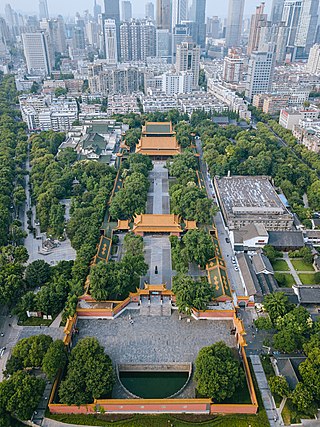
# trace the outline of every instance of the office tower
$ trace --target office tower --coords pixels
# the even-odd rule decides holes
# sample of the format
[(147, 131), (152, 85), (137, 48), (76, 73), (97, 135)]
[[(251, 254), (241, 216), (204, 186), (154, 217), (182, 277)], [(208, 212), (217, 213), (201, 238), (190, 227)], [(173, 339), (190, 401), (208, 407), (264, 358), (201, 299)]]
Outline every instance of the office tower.
[(271, 50), (268, 52), (261, 52), (257, 51), (252, 53), (249, 61), (248, 70), (247, 80), (245, 94), (246, 97), (251, 103), (254, 95), (262, 93), (266, 93), (270, 92), (274, 67), (274, 55)]
[(147, 2), (145, 6), (145, 18), (148, 19), (152, 19), (150, 20), (154, 21), (154, 4), (151, 2)]
[(130, 21), (132, 18), (132, 5), (130, 1), (122, 1), (121, 6), (121, 20), (124, 21)]
[(97, 22), (93, 21), (91, 21), (86, 24), (86, 37), (88, 41), (89, 45), (97, 47), (99, 43), (99, 35), (98, 26)]
[(101, 15), (101, 6), (99, 4), (98, 5), (96, 0), (94, 0), (94, 3), (93, 14), (95, 22), (98, 22), (98, 17), (100, 13)]
[(66, 52), (66, 41), (65, 28), (63, 18), (60, 14), (57, 19), (51, 19), (47, 20), (45, 19), (40, 22), (40, 26), (41, 30), (45, 30), (49, 35), (50, 43), (54, 52), (62, 53)]
[(175, 63), (176, 53), (176, 47), (183, 42), (192, 42), (194, 41), (191, 36), (189, 27), (185, 24), (176, 24), (174, 28), (173, 27), (172, 42), (172, 63)]
[(172, 31), (176, 25), (181, 23), (181, 21), (187, 20), (187, 0), (172, 0)]
[(172, 18), (171, 17), (171, 0), (157, 0), (157, 28), (160, 29), (167, 29), (171, 31)]
[(185, 71), (189, 71), (193, 73), (193, 87), (194, 89), (198, 88), (199, 77), (200, 63), (200, 46), (193, 43), (188, 42), (184, 42), (177, 46), (176, 61), (176, 69), (177, 73), (183, 72)]
[(273, 0), (272, 5), (271, 14), (270, 19), (272, 24), (277, 24), (281, 22), (282, 18), (284, 4), (284, 0)]
[(6, 4), (5, 9), (5, 18), (8, 26), (13, 36), (16, 36), (20, 35), (19, 25), (17, 13), (12, 9), (10, 4)]
[(320, 74), (320, 46), (319, 44), (315, 44), (310, 50), (309, 55), (307, 67), (308, 67), (308, 71), (313, 74)]
[(286, 58), (287, 38), (288, 40), (289, 29), (285, 24), (284, 22), (281, 22), (272, 26), (272, 29), (273, 39), (276, 47), (275, 52), (275, 62), (278, 64), (283, 64)]
[(85, 39), (84, 28), (81, 26), (76, 26), (75, 28), (74, 26), (72, 42), (74, 50), (75, 49), (84, 50), (86, 46), (85, 45)]
[(267, 14), (264, 13), (264, 3), (261, 3), (261, 5), (256, 7), (256, 13), (252, 15), (251, 20), (249, 38), (247, 50), (247, 54), (249, 55), (254, 51), (258, 50), (260, 41), (261, 32), (261, 28), (266, 26), (267, 24)]
[(47, 76), (51, 74), (51, 57), (49, 49), (49, 36), (44, 32), (40, 32), (36, 33), (23, 33), (22, 38), (24, 53), (26, 60), (28, 72), (30, 74), (44, 75)]
[(194, 18), (194, 20), (197, 26), (197, 38), (195, 42), (199, 45), (202, 49), (205, 48), (206, 36), (206, 23), (205, 18), (206, 4), (206, 0), (193, 0)]
[(109, 64), (116, 64), (117, 62), (118, 57), (117, 44), (117, 34), (116, 23), (114, 19), (106, 19), (104, 22), (105, 45), (105, 47), (106, 59)]
[(228, 9), (228, 15), (226, 27), (226, 44), (225, 44), (227, 48), (231, 47), (235, 47), (240, 45), (241, 37), (242, 26), (244, 7), (244, 0), (229, 0)]
[(39, 16), (40, 20), (45, 19), (49, 19), (49, 13), (48, 11), (47, 0), (39, 0)]
[(288, 34), (286, 43), (288, 47), (294, 47), (299, 23), (302, 5), (302, 0), (285, 0), (284, 5), (283, 11), (282, 20), (288, 28)]
[(111, 19), (115, 20), (116, 24), (120, 22), (120, 15), (119, 0), (104, 0), (105, 10), (105, 18), (107, 19)]
[(167, 59), (168, 62), (170, 58), (170, 33), (168, 29), (157, 29), (156, 32), (156, 55), (157, 57)]
[(241, 80), (242, 82), (244, 63), (244, 59), (241, 55), (240, 51), (236, 49), (229, 49), (228, 55), (224, 58), (223, 79), (226, 83), (238, 84)]
[(295, 56), (301, 57), (309, 53), (310, 48), (313, 46), (315, 40), (318, 18), (319, 0), (304, 0), (302, 6), (299, 23), (298, 27), (295, 42), (296, 50)]
[(214, 16), (210, 18), (207, 18), (207, 22), (206, 26), (207, 36), (210, 37), (217, 39), (220, 35), (220, 21), (218, 16)]

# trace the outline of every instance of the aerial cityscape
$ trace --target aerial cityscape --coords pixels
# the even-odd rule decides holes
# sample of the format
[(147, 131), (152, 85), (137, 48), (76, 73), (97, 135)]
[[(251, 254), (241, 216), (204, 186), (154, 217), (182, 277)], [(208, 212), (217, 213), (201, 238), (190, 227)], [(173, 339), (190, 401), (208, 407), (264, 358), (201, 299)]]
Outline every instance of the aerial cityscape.
[(276, 427), (285, 426), (320, 427), (320, 0), (210, 0), (5, 0), (0, 8), (0, 427), (58, 427), (93, 426), (112, 427)]

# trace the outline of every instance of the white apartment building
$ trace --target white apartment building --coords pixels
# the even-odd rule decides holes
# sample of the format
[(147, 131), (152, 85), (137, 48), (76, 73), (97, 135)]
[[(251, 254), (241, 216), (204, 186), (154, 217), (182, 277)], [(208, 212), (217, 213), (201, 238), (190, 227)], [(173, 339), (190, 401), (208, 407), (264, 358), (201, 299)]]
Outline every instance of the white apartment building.
[(313, 74), (320, 74), (320, 44), (315, 44), (310, 50), (307, 66), (309, 72)]
[(162, 92), (168, 95), (183, 94), (192, 92), (193, 80), (193, 73), (189, 72), (182, 72), (180, 73), (167, 73), (163, 74), (162, 79)]
[(270, 92), (272, 82), (272, 78), (274, 67), (274, 56), (272, 52), (253, 52), (251, 56), (249, 61), (247, 81), (245, 94), (247, 99), (252, 102), (254, 94), (265, 93)]
[(108, 64), (116, 64), (117, 62), (118, 57), (117, 42), (117, 30), (115, 20), (111, 19), (107, 19), (104, 21), (105, 41), (106, 60)]
[(294, 126), (298, 124), (300, 120), (304, 120), (311, 119), (311, 120), (318, 119), (320, 110), (314, 106), (309, 107), (311, 108), (303, 109), (299, 109), (295, 108), (289, 109), (282, 109), (280, 113), (279, 124), (285, 128), (292, 131)]
[(199, 80), (200, 58), (200, 46), (193, 43), (188, 42), (184, 42), (178, 45), (177, 44), (176, 63), (176, 69), (177, 73), (184, 72), (189, 72), (193, 73), (193, 89), (197, 89)]

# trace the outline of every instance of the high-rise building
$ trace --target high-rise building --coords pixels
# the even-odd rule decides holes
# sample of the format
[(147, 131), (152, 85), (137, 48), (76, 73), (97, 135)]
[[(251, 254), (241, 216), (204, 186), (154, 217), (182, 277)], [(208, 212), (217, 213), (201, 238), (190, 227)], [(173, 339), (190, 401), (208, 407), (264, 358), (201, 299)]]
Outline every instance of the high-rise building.
[(172, 21), (171, 14), (172, 16), (171, 10), (172, 12), (171, 5), (171, 0), (157, 0), (157, 20), (156, 18), (157, 24), (157, 28), (160, 29), (167, 29), (171, 32)]
[(175, 63), (176, 53), (176, 47), (183, 42), (192, 42), (194, 41), (191, 36), (190, 33), (190, 28), (185, 24), (176, 24), (174, 28), (173, 27), (172, 42), (172, 63)]
[(258, 50), (260, 41), (261, 32), (261, 28), (266, 26), (267, 24), (267, 14), (264, 13), (264, 3), (261, 3), (260, 6), (256, 6), (256, 13), (252, 15), (251, 20), (249, 38), (247, 50), (247, 54), (249, 55), (254, 51)]
[(229, 49), (228, 55), (224, 58), (223, 79), (227, 83), (238, 84), (241, 80), (242, 82), (244, 63), (244, 59), (239, 50), (235, 49)]
[(117, 40), (117, 30), (116, 23), (114, 19), (106, 19), (104, 22), (105, 45), (105, 50), (107, 63), (112, 64), (116, 64), (118, 59)]
[(66, 53), (66, 40), (65, 27), (63, 18), (60, 14), (57, 19), (43, 19), (40, 23), (40, 28), (48, 33), (52, 47), (54, 52), (62, 53)]
[(136, 20), (134, 19), (130, 22), (122, 22), (120, 26), (120, 43), (121, 53), (120, 57), (122, 62), (144, 60), (149, 57), (156, 57), (156, 29), (152, 20)]
[(193, 0), (193, 6), (194, 20), (197, 26), (197, 38), (195, 42), (202, 48), (205, 48), (206, 36), (206, 22), (205, 18), (206, 6), (206, 0)]
[(172, 0), (172, 31), (176, 25), (181, 23), (181, 21), (187, 20), (187, 8), (188, 4), (187, 0)]
[(157, 29), (156, 32), (156, 56), (160, 58), (165, 58), (168, 62), (170, 58), (170, 33), (168, 29)]
[(314, 43), (316, 35), (318, 16), (319, 0), (304, 0), (302, 6), (298, 28), (295, 41), (295, 44), (297, 51), (295, 54), (296, 58), (302, 55), (308, 54), (310, 49)]
[(88, 21), (90, 22), (86, 23), (86, 37), (88, 41), (89, 45), (96, 47), (99, 45), (99, 37), (98, 39), (99, 34), (98, 27), (98, 23), (95, 21)]
[(271, 89), (272, 79), (274, 68), (274, 55), (271, 50), (267, 52), (261, 52), (257, 51), (252, 53), (249, 60), (247, 80), (245, 94), (246, 97), (251, 103), (253, 99), (253, 96), (257, 94), (270, 92)]
[(149, 57), (155, 57), (156, 55), (156, 28), (154, 24), (151, 20), (143, 20), (141, 23), (141, 60), (145, 60)]
[(23, 33), (22, 38), (24, 53), (26, 60), (28, 72), (30, 74), (43, 75), (47, 76), (51, 74), (51, 57), (49, 49), (49, 36), (44, 32), (40, 32), (36, 33)]
[(48, 11), (47, 0), (39, 0), (39, 16), (40, 20), (45, 19), (49, 19), (49, 13)]
[(211, 18), (207, 18), (207, 22), (206, 26), (207, 36), (210, 37), (217, 39), (220, 35), (220, 21), (218, 16), (212, 16)]
[(228, 9), (228, 15), (226, 27), (226, 48), (240, 46), (242, 27), (243, 16), (244, 10), (244, 0), (229, 0)]
[(98, 17), (100, 13), (101, 15), (101, 6), (99, 4), (98, 5), (96, 0), (94, 0), (94, 3), (93, 14), (95, 22), (98, 22)]
[(277, 24), (281, 22), (282, 18), (284, 3), (285, 0), (273, 0), (272, 5), (271, 14), (270, 19), (272, 24)]
[(150, 2), (147, 2), (145, 6), (145, 18), (154, 21), (155, 15), (154, 3)]
[(285, 0), (284, 5), (283, 11), (282, 20), (288, 28), (288, 34), (286, 44), (289, 47), (294, 48), (300, 17), (302, 6), (302, 0)]
[(310, 50), (309, 55), (307, 67), (308, 67), (308, 71), (313, 74), (320, 74), (320, 46), (319, 44), (315, 44)]
[(116, 24), (120, 22), (120, 15), (119, 0), (104, 0), (105, 10), (105, 18), (107, 19), (111, 19), (115, 20)]
[(124, 21), (130, 21), (132, 18), (132, 6), (131, 2), (126, 0), (127, 1), (122, 1), (121, 6), (121, 20)]
[(74, 26), (72, 41), (73, 48), (77, 50), (85, 50), (86, 45), (85, 44), (85, 38), (84, 27), (80, 26), (76, 26), (75, 28)]
[(193, 82), (192, 84), (194, 89), (198, 88), (199, 77), (200, 65), (200, 46), (193, 43), (188, 42), (184, 42), (177, 46), (176, 61), (176, 69), (177, 73), (188, 71), (193, 72)]

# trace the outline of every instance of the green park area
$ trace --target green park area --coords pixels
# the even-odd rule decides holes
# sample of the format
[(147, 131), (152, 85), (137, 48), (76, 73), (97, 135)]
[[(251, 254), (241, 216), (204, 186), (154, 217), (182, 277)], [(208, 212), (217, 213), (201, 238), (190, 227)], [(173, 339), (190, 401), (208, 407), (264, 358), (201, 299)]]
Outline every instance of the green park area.
[(272, 266), (275, 271), (289, 271), (289, 267), (286, 261), (281, 259), (276, 259), (273, 263), (272, 261)]
[(312, 263), (308, 263), (306, 262), (302, 259), (292, 259), (291, 262), (293, 265), (296, 271), (308, 271), (313, 272), (314, 270)]
[(291, 287), (296, 284), (293, 276), (292, 275), (292, 274), (287, 273), (283, 273), (275, 272), (275, 279), (276, 279), (279, 286), (287, 288), (287, 287)]
[(312, 285), (316, 284), (316, 278), (315, 273), (298, 273), (299, 277), (303, 285)]

